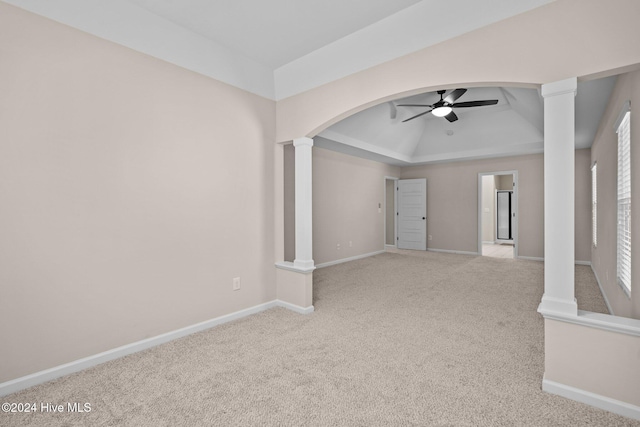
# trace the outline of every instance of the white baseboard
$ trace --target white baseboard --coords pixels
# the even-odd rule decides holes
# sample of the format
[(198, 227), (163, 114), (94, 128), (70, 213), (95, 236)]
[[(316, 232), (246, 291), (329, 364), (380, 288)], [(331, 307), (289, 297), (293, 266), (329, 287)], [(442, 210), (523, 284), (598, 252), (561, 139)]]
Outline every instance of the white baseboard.
[(600, 395), (570, 386), (545, 379), (543, 379), (542, 386), (542, 390), (549, 393), (557, 395), (595, 407), (633, 419), (640, 420), (640, 406), (638, 406)]
[(5, 382), (0, 384), (0, 396), (4, 396), (54, 379), (87, 369), (91, 367), (160, 345), (167, 342), (226, 323), (236, 320), (276, 307), (283, 307), (301, 314), (311, 314), (314, 310), (313, 306), (305, 308), (279, 300), (275, 300), (242, 310), (189, 326), (109, 350), (48, 369)]
[(385, 253), (385, 250), (382, 250), (378, 251), (369, 253), (341, 259), (318, 264), (314, 267), (319, 268), (321, 268), (330, 266), (343, 263), (352, 261), (369, 257), (380, 254)]
[(477, 252), (461, 251), (455, 250), (435, 249), (433, 248), (428, 248), (427, 251), (433, 252), (450, 253), (454, 254), (471, 255), (472, 255), (476, 256), (481, 255)]
[(276, 305), (280, 307), (286, 308), (297, 313), (302, 314), (304, 315), (313, 313), (315, 309), (313, 305), (306, 307), (306, 308), (280, 300), (276, 300)]
[[(521, 256), (516, 257), (519, 259), (535, 261), (543, 262), (545, 258), (541, 257), (535, 257)], [(591, 262), (589, 261), (585, 261), (575, 260), (575, 265), (584, 265), (591, 266)]]
[(520, 259), (525, 260), (536, 261), (540, 262), (544, 261), (544, 258), (540, 257), (519, 256), (518, 256), (517, 258)]

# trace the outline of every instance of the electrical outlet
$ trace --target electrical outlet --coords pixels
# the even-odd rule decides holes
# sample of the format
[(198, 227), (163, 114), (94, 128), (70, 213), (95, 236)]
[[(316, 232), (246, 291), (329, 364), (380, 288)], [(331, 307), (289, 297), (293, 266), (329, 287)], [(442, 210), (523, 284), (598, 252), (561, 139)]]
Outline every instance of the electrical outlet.
[(240, 277), (235, 277), (237, 278), (233, 278), (233, 290), (235, 291), (240, 290)]
[(349, 247), (353, 247), (352, 241), (349, 241)]
[(428, 240), (431, 241), (432, 239), (432, 235), (428, 235)]
[(337, 250), (340, 250), (341, 248), (341, 247), (340, 243), (337, 243)]

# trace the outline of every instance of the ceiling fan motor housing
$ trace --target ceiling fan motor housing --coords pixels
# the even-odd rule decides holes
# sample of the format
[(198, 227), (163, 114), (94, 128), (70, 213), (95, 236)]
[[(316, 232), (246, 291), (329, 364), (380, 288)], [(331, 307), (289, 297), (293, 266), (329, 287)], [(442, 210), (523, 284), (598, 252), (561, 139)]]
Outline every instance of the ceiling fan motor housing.
[(443, 96), (447, 90), (438, 90), (437, 92), (440, 96), (440, 100), (432, 105), (426, 104), (398, 104), (398, 106), (409, 107), (429, 107), (431, 109), (404, 120), (402, 122), (407, 122), (430, 112), (437, 117), (445, 117), (450, 123), (459, 119), (452, 109), (457, 107), (462, 108), (474, 107), (497, 104), (498, 100), (471, 101), (458, 103), (454, 102), (467, 92), (467, 89), (459, 88), (454, 90), (444, 99)]

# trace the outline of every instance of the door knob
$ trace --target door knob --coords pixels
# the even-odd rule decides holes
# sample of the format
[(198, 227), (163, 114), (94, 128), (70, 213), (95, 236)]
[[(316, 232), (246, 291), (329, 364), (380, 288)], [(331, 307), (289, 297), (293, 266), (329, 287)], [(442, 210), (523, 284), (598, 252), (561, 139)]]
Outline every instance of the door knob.
[(427, 219), (425, 218), (427, 217), (422, 217), (423, 220)]

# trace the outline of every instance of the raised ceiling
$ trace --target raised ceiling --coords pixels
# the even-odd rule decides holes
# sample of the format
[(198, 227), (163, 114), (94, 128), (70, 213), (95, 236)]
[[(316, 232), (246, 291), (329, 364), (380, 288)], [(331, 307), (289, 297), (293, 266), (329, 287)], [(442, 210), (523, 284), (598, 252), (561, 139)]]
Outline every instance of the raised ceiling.
[(181, 26), (232, 49), (273, 69), (278, 68), (326, 45), (330, 44), (352, 33), (377, 22), (420, 1), (416, 0), (373, 1), (369, 0), (268, 0), (183, 0), (179, 1), (163, 0), (128, 0), (149, 11)]
[[(543, 100), (538, 89), (503, 87), (469, 88), (457, 102), (493, 99), (498, 99), (497, 105), (455, 109), (458, 120), (451, 123), (444, 118), (435, 116), (429, 113), (409, 121), (402, 121), (429, 109), (417, 107), (401, 107), (397, 104), (432, 104), (440, 99), (438, 93), (430, 92), (381, 104), (353, 115), (335, 124), (319, 134), (314, 140), (317, 146), (369, 159), (402, 166), (448, 161), (539, 153), (543, 152), (544, 122)], [(587, 148), (592, 145), (598, 125), (606, 108), (616, 77), (607, 78), (578, 83), (576, 99), (576, 149)]]

